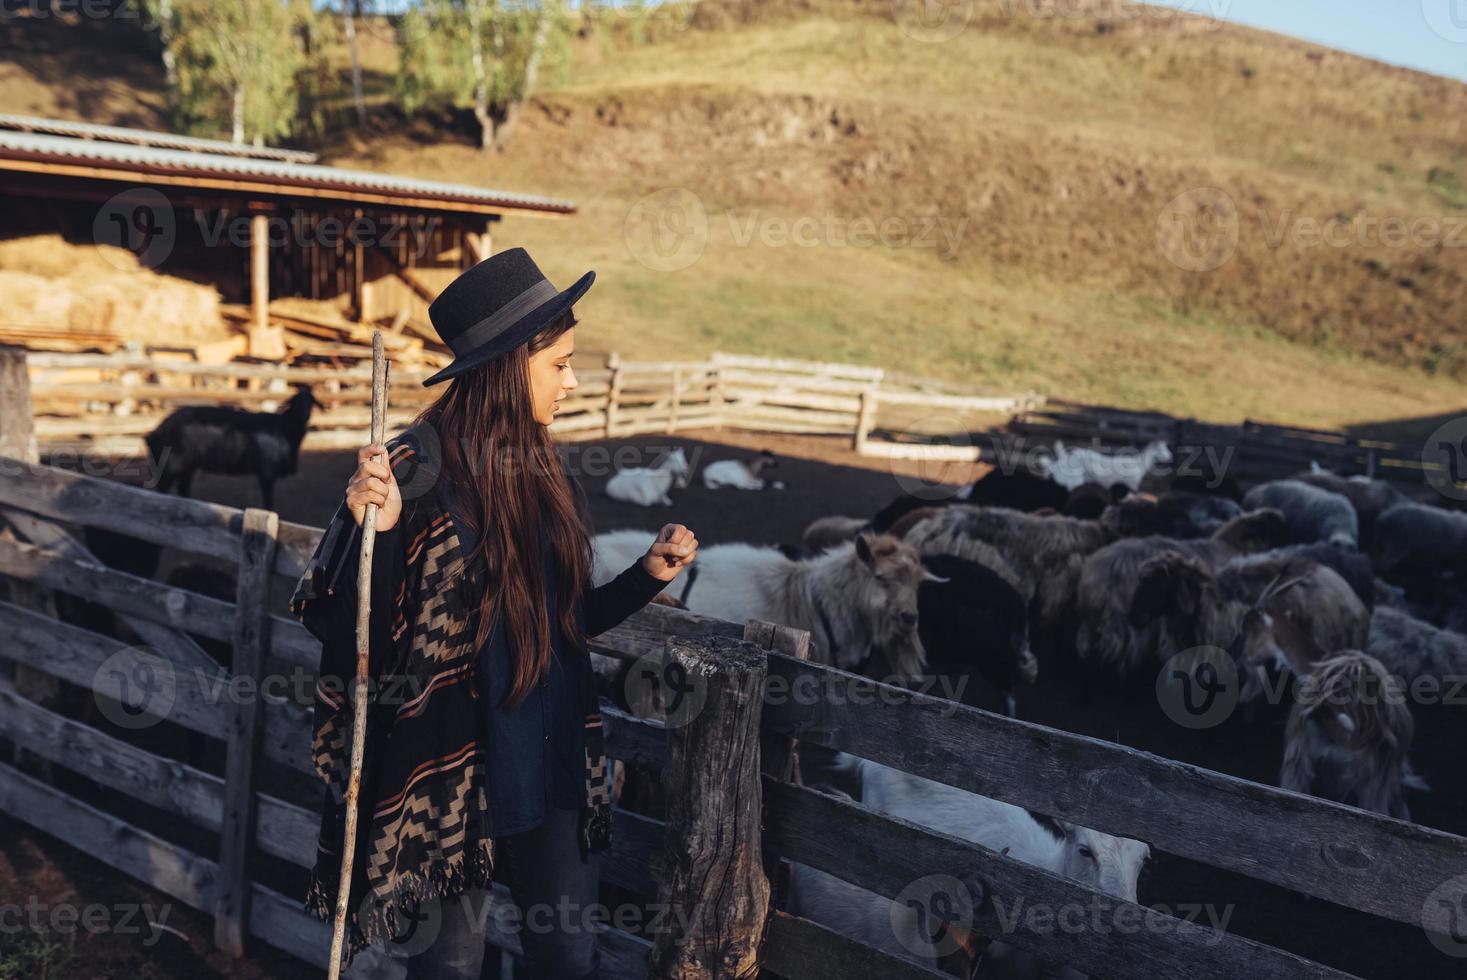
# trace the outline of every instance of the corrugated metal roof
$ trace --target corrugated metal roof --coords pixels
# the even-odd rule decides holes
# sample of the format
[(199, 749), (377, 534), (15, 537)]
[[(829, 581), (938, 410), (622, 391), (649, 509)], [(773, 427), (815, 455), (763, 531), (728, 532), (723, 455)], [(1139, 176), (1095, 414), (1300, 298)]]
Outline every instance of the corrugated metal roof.
[(0, 130), (16, 130), (107, 141), (213, 153), (298, 163), (314, 163), (318, 158), (316, 153), (269, 147), (260, 147), (162, 132), (19, 115), (0, 113)]
[(311, 192), (312, 196), (330, 198), (333, 191), (343, 192), (343, 200), (353, 191), (393, 197), (424, 199), (450, 210), (457, 204), (567, 213), (575, 211), (574, 203), (568, 200), (321, 165), (273, 161), (208, 152), (0, 129), (0, 169), (5, 169), (3, 160), (38, 160), (58, 164), (83, 164), (141, 171), (137, 180), (144, 184), (148, 173), (153, 173), (260, 181), (287, 194), (294, 189)]

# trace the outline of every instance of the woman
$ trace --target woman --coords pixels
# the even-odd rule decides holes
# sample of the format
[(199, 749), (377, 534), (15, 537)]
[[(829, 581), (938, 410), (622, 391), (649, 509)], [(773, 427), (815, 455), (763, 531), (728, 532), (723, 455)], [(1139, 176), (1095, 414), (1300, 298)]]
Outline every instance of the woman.
[(585, 637), (610, 629), (648, 601), (696, 558), (697, 539), (683, 524), (666, 524), (639, 560), (601, 588), (590, 588), (592, 553), (583, 493), (564, 471), (548, 429), (563, 397), (578, 386), (570, 362), (576, 344), (573, 304), (595, 279), (592, 271), (564, 292), (555, 290), (523, 249), (511, 249), (481, 262), (449, 285), (430, 307), (430, 319), (456, 359), (423, 384), (452, 380), (444, 394), (387, 444), (364, 446), (344, 496), (291, 600), (291, 609), (323, 643), (315, 707), (315, 763), (328, 787), (307, 909), (326, 919), (334, 913), (349, 762), (359, 528), (368, 502), (378, 505), (371, 588), (370, 673), (373, 682), (350, 898), (348, 957), (373, 940), (390, 940), (413, 978), (478, 978), (484, 951), (487, 888), (495, 879), (507, 882), (521, 918), (520, 933), (531, 975), (573, 980), (597, 973), (595, 934), (587, 927), (597, 899), (598, 852), (610, 844), (610, 804), (600, 718)]

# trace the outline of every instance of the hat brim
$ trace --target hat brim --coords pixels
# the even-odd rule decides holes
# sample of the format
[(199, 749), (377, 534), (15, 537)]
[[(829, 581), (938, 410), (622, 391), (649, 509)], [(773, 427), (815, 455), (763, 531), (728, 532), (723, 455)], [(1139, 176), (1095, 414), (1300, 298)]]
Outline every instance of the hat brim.
[(595, 280), (595, 273), (593, 269), (587, 272), (574, 284), (528, 313), (519, 321), (499, 334), (490, 341), (461, 356), (423, 381), (422, 386), (427, 387), (457, 376), (493, 360), (529, 339), (542, 328), (552, 322), (577, 302)]

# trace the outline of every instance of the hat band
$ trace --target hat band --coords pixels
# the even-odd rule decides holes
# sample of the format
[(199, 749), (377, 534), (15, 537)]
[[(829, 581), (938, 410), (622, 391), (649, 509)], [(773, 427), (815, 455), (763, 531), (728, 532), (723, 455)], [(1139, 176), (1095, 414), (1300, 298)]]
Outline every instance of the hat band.
[(462, 356), (491, 340), (506, 328), (517, 322), (536, 308), (558, 295), (559, 291), (547, 279), (542, 279), (515, 297), (494, 313), (460, 333), (450, 345), (456, 356)]

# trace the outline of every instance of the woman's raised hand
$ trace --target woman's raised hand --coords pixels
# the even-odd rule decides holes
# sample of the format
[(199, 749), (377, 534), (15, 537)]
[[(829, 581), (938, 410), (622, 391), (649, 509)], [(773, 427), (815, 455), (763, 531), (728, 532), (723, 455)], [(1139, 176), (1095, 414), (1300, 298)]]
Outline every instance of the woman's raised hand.
[(402, 500), (400, 490), (388, 462), (386, 446), (378, 443), (365, 446), (358, 450), (357, 457), (359, 464), (347, 486), (345, 498), (357, 525), (361, 525), (364, 519), (367, 503), (375, 503), (378, 509), (375, 519), (375, 530), (386, 531), (397, 525), (402, 509)]
[(692, 531), (680, 524), (668, 524), (663, 526), (657, 537), (642, 559), (643, 566), (650, 575), (663, 581), (671, 581), (688, 565), (692, 563), (696, 557), (698, 542)]

